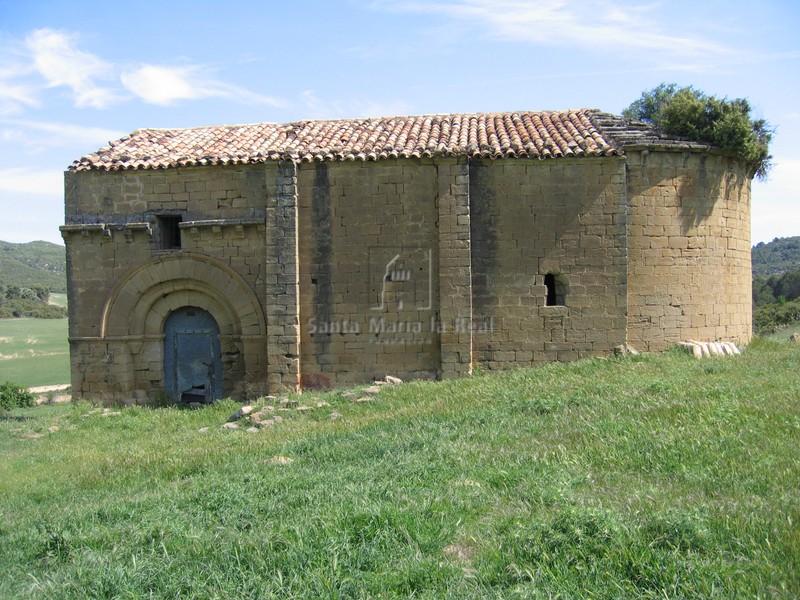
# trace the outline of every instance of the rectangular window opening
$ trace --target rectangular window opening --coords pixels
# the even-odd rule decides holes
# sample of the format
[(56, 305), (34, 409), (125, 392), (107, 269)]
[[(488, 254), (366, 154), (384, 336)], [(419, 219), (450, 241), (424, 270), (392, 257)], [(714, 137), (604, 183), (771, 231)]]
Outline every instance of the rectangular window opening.
[(558, 275), (551, 273), (547, 273), (544, 278), (544, 282), (546, 290), (545, 306), (564, 306), (567, 292), (567, 285), (566, 280), (562, 275)]
[(159, 215), (155, 218), (157, 219), (159, 242), (159, 249), (164, 250), (181, 249), (181, 241), (180, 224), (182, 219), (181, 215)]

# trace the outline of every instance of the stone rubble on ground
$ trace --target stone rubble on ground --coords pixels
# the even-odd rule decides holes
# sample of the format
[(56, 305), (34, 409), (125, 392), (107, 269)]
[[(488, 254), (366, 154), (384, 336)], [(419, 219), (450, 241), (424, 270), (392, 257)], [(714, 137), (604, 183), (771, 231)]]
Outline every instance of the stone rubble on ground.
[(719, 341), (707, 342), (689, 340), (678, 344), (692, 354), (695, 358), (699, 359), (712, 356), (735, 355), (742, 354), (735, 343)]
[(232, 422), (237, 421), (243, 417), (249, 415), (255, 409), (249, 405), (245, 405), (239, 409), (232, 415), (228, 418), (228, 422)]
[(614, 349), (614, 354), (618, 356), (629, 355), (635, 356), (640, 355), (640, 352), (631, 345), (626, 343), (616, 346)]
[[(258, 407), (251, 405), (244, 405), (230, 416), (222, 428), (228, 430), (235, 430), (243, 428), (248, 432), (253, 433), (263, 429), (272, 427), (281, 422), (284, 418), (276, 414), (277, 411), (303, 413), (331, 406), (328, 402), (318, 401), (313, 404), (301, 405), (299, 400), (284, 397), (279, 399), (274, 396), (266, 396), (259, 399), (259, 401), (267, 401), (266, 405)], [(341, 394), (342, 398), (358, 403), (370, 402), (374, 400), (376, 395), (380, 393), (382, 386), (403, 384), (401, 379), (387, 374), (383, 380), (374, 382), (374, 384), (361, 390), (362, 395), (352, 392), (345, 392)], [(330, 413), (330, 420), (336, 420), (344, 416), (340, 413), (335, 411)], [(200, 432), (208, 431), (208, 428), (200, 428)]]

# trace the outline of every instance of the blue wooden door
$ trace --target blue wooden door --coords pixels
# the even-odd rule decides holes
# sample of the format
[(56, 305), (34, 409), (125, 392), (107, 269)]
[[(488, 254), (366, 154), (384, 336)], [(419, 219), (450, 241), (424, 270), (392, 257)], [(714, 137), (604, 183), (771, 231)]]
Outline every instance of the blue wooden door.
[(222, 376), (219, 328), (213, 316), (205, 310), (193, 307), (184, 307), (171, 313), (165, 322), (164, 361), (165, 386), (168, 394), (175, 402), (182, 403), (195, 402), (210, 403), (222, 396)]

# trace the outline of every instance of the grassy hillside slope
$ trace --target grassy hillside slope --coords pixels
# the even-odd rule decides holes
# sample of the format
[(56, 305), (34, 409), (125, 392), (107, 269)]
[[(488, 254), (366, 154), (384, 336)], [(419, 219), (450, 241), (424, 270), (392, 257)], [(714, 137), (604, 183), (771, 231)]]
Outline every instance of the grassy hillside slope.
[(0, 512), (0, 597), (27, 598), (533, 598), (795, 598), (800, 596), (800, 405), (800, 345), (757, 341), (740, 357), (717, 357), (697, 361), (678, 351), (652, 356), (589, 360), (443, 382), (386, 386), (372, 402), (357, 403), (340, 392), (301, 395), (302, 410), (273, 408), (283, 420), (256, 432), (220, 428), (237, 406), (229, 401), (198, 411), (94, 408), (88, 405), (44, 406), (14, 413), (15, 420), (0, 420)]
[(66, 260), (64, 247), (48, 242), (38, 241), (22, 244), (16, 244), (0, 241), (0, 284), (7, 286), (30, 287), (37, 284), (47, 287), (56, 292), (66, 292)]
[(767, 276), (800, 269), (800, 236), (777, 238), (768, 243), (760, 243), (752, 248), (752, 267), (754, 276), (762, 275)]

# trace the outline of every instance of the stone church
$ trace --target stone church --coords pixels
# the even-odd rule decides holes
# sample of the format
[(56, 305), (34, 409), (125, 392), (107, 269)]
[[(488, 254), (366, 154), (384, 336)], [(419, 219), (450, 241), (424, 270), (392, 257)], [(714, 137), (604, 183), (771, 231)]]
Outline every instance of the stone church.
[(475, 365), (488, 370), (607, 355), (621, 343), (652, 352), (686, 339), (748, 342), (751, 330), (750, 201), (751, 169), (713, 147), (662, 136), (647, 126), (595, 110), (462, 114), (252, 124), (169, 130), (141, 129), (75, 162), (65, 175), (65, 225), (61, 228), (67, 251), (73, 396), (125, 403), (212, 401), (227, 396), (243, 399), (280, 391), (352, 385), (390, 374), (405, 378), (446, 378), (468, 375)]

